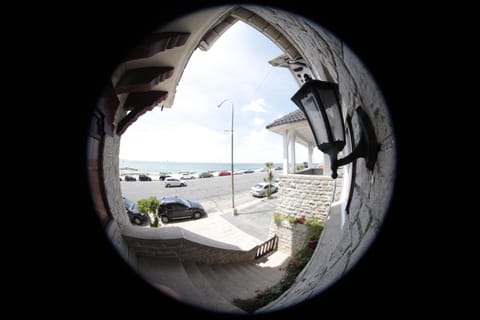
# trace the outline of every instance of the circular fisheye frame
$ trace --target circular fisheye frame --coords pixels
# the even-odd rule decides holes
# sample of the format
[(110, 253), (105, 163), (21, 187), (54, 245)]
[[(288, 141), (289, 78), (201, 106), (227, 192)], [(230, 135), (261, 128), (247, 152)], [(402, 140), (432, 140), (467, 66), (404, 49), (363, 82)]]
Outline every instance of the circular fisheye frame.
[[(375, 239), (387, 212), (392, 194), (396, 167), (395, 135), (386, 103), (368, 70), (344, 42), (314, 22), (277, 8), (245, 5), (226, 5), (195, 12), (172, 21), (140, 40), (113, 72), (95, 108), (88, 137), (89, 173), (91, 192), (99, 219), (119, 253), (131, 267), (159, 292), (191, 306), (216, 313), (237, 314), (262, 314), (286, 309), (313, 298), (333, 285), (357, 263)], [(222, 70), (236, 80), (234, 85), (222, 75)], [(153, 161), (154, 155), (165, 161)]]

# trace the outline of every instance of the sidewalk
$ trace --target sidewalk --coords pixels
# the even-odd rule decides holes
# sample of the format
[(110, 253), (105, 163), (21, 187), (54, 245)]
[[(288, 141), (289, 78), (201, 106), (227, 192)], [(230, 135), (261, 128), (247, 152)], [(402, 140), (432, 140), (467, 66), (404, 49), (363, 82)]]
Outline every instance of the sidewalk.
[(209, 212), (207, 217), (196, 220), (186, 220), (176, 221), (163, 225), (162, 228), (174, 227), (178, 227), (211, 239), (238, 246), (244, 250), (248, 250), (262, 243), (267, 240), (271, 221), (276, 202), (275, 200), (258, 199), (254, 198), (251, 201), (245, 202), (237, 207), (237, 215), (233, 216), (231, 208), (220, 211)]

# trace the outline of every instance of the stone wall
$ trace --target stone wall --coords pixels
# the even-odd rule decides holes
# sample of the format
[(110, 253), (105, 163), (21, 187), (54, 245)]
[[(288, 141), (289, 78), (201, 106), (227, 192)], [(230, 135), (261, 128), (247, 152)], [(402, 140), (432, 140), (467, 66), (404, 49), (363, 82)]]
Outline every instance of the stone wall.
[[(342, 41), (312, 22), (279, 10), (262, 7), (250, 7), (248, 8), (278, 28), (295, 46), (310, 67), (316, 79), (338, 82), (343, 113), (353, 115), (353, 133), (357, 144), (360, 136), (359, 124), (353, 110), (357, 106), (362, 106), (372, 121), (377, 138), (381, 146), (373, 172), (366, 168), (364, 159), (356, 160), (356, 172), (353, 181), (353, 194), (347, 214), (345, 202), (337, 205), (329, 213), (325, 226), (324, 233), (311, 261), (297, 279), (293, 286), (278, 299), (259, 311), (280, 309), (295, 304), (315, 295), (332, 284), (340, 277), (354, 266), (370, 245), (381, 225), (392, 195), (396, 164), (395, 143), (393, 129), (387, 107), (380, 91), (369, 72), (358, 58)], [(308, 200), (313, 194), (301, 194), (300, 187), (308, 193), (307, 182), (297, 177), (295, 181), (287, 182), (293, 186), (281, 192), (291, 199), (281, 205), (281, 210), (291, 214), (298, 211), (301, 206), (305, 212), (314, 210), (321, 212), (320, 206)], [(342, 182), (348, 186), (337, 188), (336, 194), (341, 188), (348, 193), (350, 184), (349, 180)], [(348, 145), (344, 150), (346, 155), (352, 151)], [(341, 199), (346, 202), (349, 198), (342, 195)], [(332, 221), (344, 221), (344, 223), (332, 223)]]
[(297, 223), (291, 224), (286, 220), (282, 220), (278, 227), (273, 221), (270, 227), (269, 233), (271, 238), (274, 234), (278, 236), (278, 246), (277, 250), (286, 254), (293, 256), (304, 246), (309, 227), (305, 225)]
[(314, 217), (319, 219), (323, 222), (327, 214), (332, 197), (332, 194), (335, 181), (327, 176), (308, 175), (296, 174), (285, 174), (280, 176), (278, 198), (278, 204), (276, 208), (276, 212), (284, 215)]
[(199, 262), (207, 264), (216, 264), (239, 263), (254, 260), (258, 246), (253, 247), (249, 250), (241, 250), (237, 247), (210, 239), (202, 237), (181, 228), (172, 227), (159, 230), (152, 228), (140, 228), (134, 226), (123, 228), (123, 237), (128, 245), (129, 251), (137, 256), (176, 257), (183, 262)]
[(122, 196), (119, 178), (119, 157), (118, 157), (120, 142), (120, 137), (115, 135), (113, 137), (106, 135), (105, 140), (103, 154), (103, 165), (105, 189), (109, 207), (113, 218), (106, 231), (112, 242), (121, 256), (134, 265), (135, 260), (133, 256), (129, 251), (127, 245), (122, 237), (122, 226), (131, 224), (130, 223), (128, 216), (125, 212)]

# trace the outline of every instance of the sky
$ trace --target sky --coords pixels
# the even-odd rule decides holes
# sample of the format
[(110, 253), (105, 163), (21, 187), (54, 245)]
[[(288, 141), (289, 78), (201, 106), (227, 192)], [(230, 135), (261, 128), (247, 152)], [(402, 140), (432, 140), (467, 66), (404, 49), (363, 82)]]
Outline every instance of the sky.
[[(231, 159), (231, 138), (230, 134), (232, 107), (234, 111), (234, 162), (243, 163), (261, 163), (268, 162), (281, 163), (283, 159), (283, 141), (281, 136), (264, 128), (276, 119), (298, 109), (290, 99), (299, 88), (289, 69), (272, 66), (267, 62), (283, 53), (277, 46), (262, 34), (242, 22), (237, 22), (217, 40), (207, 52), (196, 49), (188, 63), (177, 88), (174, 102), (171, 108), (156, 108), (146, 113), (130, 126), (122, 136), (120, 147), (120, 159), (127, 160), (184, 162), (219, 162), (228, 163)], [(296, 162), (300, 163), (308, 160), (308, 150), (297, 143), (296, 148)], [(323, 154), (316, 148), (313, 154), (313, 163), (323, 163)], [(225, 100), (221, 107), (216, 107)]]

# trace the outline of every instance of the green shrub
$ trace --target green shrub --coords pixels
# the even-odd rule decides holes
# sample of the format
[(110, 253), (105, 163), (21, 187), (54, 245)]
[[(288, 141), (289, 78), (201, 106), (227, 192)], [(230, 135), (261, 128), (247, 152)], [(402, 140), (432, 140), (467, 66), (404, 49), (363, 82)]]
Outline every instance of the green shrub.
[(278, 226), (280, 226), (281, 223), (284, 218), (284, 215), (283, 215), (279, 213), (274, 213), (273, 217), (274, 219), (275, 224)]
[(149, 200), (147, 199), (141, 199), (137, 201), (137, 207), (139, 211), (145, 214), (148, 214), (150, 210)]
[(270, 199), (271, 199), (271, 190), (270, 186), (272, 182), (273, 178), (273, 170), (274, 166), (273, 162), (269, 162), (265, 163), (265, 166), (268, 170), (267, 176), (265, 177), (264, 178), (264, 182), (268, 183), (269, 185), (268, 189), (267, 190), (267, 198)]
[(286, 217), (289, 223), (293, 225), (294, 224), (298, 221), (297, 220), (295, 216), (290, 216), (290, 215)]
[(323, 224), (319, 223), (318, 220), (312, 221), (308, 221), (308, 219), (306, 223), (309, 227), (309, 229), (306, 237), (307, 241), (314, 240), (318, 240), (322, 231), (324, 227)]
[(153, 227), (158, 227), (159, 223), (159, 219), (158, 217), (157, 210), (160, 204), (159, 200), (154, 196), (151, 196), (151, 197), (138, 200), (137, 203), (138, 210), (143, 213), (149, 215), (153, 215), (153, 221), (151, 221), (150, 226)]

